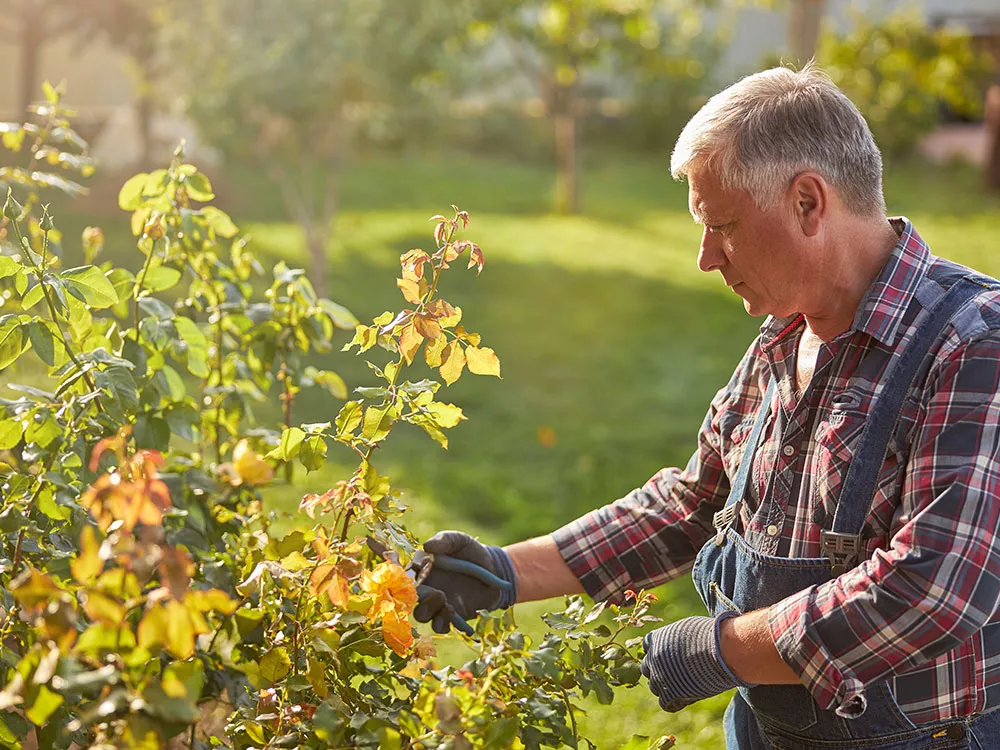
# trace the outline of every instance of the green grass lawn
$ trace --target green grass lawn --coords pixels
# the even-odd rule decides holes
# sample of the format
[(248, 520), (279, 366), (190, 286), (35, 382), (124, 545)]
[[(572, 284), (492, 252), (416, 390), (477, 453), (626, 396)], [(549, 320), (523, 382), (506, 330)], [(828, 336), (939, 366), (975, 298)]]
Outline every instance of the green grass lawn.
[[(639, 162), (631, 157), (594, 159), (585, 172), (584, 215), (568, 218), (548, 216), (553, 177), (547, 169), (464, 158), (376, 161), (353, 167), (344, 180), (343, 208), (330, 256), (333, 297), (365, 320), (402, 304), (395, 286), (399, 254), (413, 247), (431, 248), (429, 216), (456, 204), (472, 213), (468, 236), (484, 248), (487, 267), (480, 278), (457, 267), (444, 282), (444, 297), (465, 310), (465, 321), (501, 358), (503, 379), (468, 376), (438, 397), (461, 405), (469, 419), (450, 432), (452, 447), (444, 453), (418, 430), (397, 429), (376, 461), (407, 494), (411, 530), (421, 539), (443, 526), (471, 530), (488, 542), (505, 543), (546, 532), (633, 489), (664, 465), (684, 465), (694, 447), (696, 430), (712, 395), (723, 386), (762, 322), (745, 316), (741, 303), (717, 277), (701, 274), (694, 263), (700, 234), (686, 211), (686, 189), (670, 180), (665, 156)], [(886, 183), (891, 212), (909, 214), (936, 252), (1000, 274), (1000, 199), (982, 194), (977, 174), (966, 168), (936, 169), (915, 165), (893, 171)], [(633, 734), (675, 733), (685, 748), (720, 748), (724, 698), (704, 702), (673, 716), (662, 713), (644, 687), (620, 693), (610, 708), (588, 701), (581, 731), (601, 748), (614, 748)], [(264, 261), (306, 262), (299, 230), (282, 220), (273, 191), (253, 177), (222, 175), (219, 205), (236, 213)], [(273, 507), (293, 512), (304, 491), (322, 491), (345, 472), (352, 456), (333, 447), (327, 468), (270, 491)], [(689, 580), (680, 580), (659, 591), (663, 616), (674, 618), (700, 611)], [(303, 393), (295, 404), (296, 419), (311, 422), (333, 419), (340, 404), (318, 393)], [(351, 386), (371, 383), (362, 360), (339, 352), (316, 361), (341, 373)], [(105, 222), (111, 254), (130, 260), (127, 234)], [(540, 604), (518, 608), (529, 629), (537, 629)], [(545, 445), (537, 437), (542, 426), (553, 431), (556, 443)]]

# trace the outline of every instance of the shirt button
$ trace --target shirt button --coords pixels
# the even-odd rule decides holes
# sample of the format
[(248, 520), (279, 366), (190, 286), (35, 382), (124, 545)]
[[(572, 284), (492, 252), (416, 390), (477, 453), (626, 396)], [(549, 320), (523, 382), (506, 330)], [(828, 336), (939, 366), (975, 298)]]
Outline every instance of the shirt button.
[(775, 536), (778, 534), (779, 530), (777, 526), (772, 524), (767, 527), (766, 531), (769, 536)]
[(791, 457), (795, 454), (796, 450), (792, 445), (785, 445), (782, 450), (783, 454), (787, 457)]

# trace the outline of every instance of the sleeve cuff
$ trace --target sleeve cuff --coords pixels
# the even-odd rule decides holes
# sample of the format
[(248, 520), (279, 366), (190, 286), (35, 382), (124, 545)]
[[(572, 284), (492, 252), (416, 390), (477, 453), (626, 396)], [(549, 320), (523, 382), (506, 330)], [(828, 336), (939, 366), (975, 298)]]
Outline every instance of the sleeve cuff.
[(577, 577), (587, 594), (597, 601), (622, 602), (625, 591), (630, 588), (631, 579), (623, 564), (612, 554), (607, 554), (610, 549), (602, 532), (603, 526), (595, 516), (600, 511), (595, 511), (554, 531), (550, 536), (556, 544), (561, 556), (573, 574)]
[(812, 623), (811, 611), (816, 590), (813, 586), (789, 597), (769, 609), (769, 627), (772, 639), (782, 660), (795, 672), (821, 709), (835, 711), (838, 716), (848, 719), (859, 717), (865, 712), (867, 705), (863, 684), (849, 674), (820, 639)]

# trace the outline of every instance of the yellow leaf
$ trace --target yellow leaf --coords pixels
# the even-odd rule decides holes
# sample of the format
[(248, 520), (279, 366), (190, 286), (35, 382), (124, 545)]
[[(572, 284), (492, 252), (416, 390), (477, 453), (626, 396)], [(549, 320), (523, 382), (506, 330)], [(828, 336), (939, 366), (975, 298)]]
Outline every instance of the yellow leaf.
[(396, 280), (397, 286), (400, 290), (407, 301), (413, 304), (420, 304), (422, 297), (419, 284), (417, 281), (407, 278), (401, 278)]
[(411, 364), (423, 340), (423, 336), (417, 331), (412, 323), (404, 328), (400, 336), (399, 343), (400, 352), (406, 360), (407, 364)]
[(164, 644), (167, 650), (179, 659), (188, 659), (194, 654), (195, 634), (191, 618), (187, 609), (181, 602), (171, 601), (164, 606), (165, 614), (166, 629)]
[(469, 346), (465, 352), (466, 357), (469, 369), (473, 374), (500, 376), (500, 363), (498, 358), (494, 351), (490, 348), (480, 348), (473, 346)]
[(323, 663), (317, 660), (310, 658), (308, 661), (308, 668), (307, 677), (314, 691), (320, 699), (325, 699), (328, 694), (328, 687)]
[(213, 589), (190, 589), (184, 598), (185, 605), (198, 612), (205, 612), (214, 611), (228, 616), (237, 610), (238, 603), (230, 598), (223, 590), (213, 588)]
[(167, 613), (163, 606), (154, 604), (145, 614), (139, 624), (137, 631), (137, 641), (139, 646), (146, 649), (164, 642), (167, 629)]
[(122, 623), (125, 617), (126, 609), (120, 602), (104, 594), (94, 591), (88, 591), (83, 608), (92, 621), (100, 622), (110, 625), (114, 625)]
[(461, 408), (452, 404), (437, 402), (433, 402), (424, 407), (431, 414), (434, 421), (439, 427), (446, 428), (451, 428), (457, 425), (461, 421), (465, 419)]
[(460, 344), (456, 341), (452, 341), (445, 348), (442, 353), (442, 362), (439, 371), (446, 384), (450, 385), (458, 380), (466, 363), (466, 355)]
[(428, 366), (433, 368), (440, 367), (442, 360), (442, 353), (448, 344), (446, 336), (441, 336), (428, 342), (425, 348), (425, 360)]
[(100, 545), (93, 527), (87, 525), (81, 533), (80, 542), (80, 550), (76, 558), (70, 562), (71, 571), (76, 581), (83, 584), (93, 580), (103, 571), (104, 562), (99, 555)]

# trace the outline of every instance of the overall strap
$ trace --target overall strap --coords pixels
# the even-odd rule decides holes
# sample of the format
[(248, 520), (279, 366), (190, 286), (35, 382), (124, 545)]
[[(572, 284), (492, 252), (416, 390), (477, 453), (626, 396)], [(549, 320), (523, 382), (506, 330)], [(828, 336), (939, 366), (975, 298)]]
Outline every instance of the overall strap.
[(739, 513), (739, 507), (744, 495), (749, 474), (753, 459), (760, 441), (765, 421), (776, 390), (776, 381), (772, 378), (767, 388), (756, 416), (752, 430), (747, 440), (736, 476), (731, 486), (731, 490), (723, 509), (715, 513), (713, 517), (713, 525), (719, 531), (715, 542), (720, 545), (724, 543), (727, 531), (733, 524)]
[(925, 317), (905, 349), (894, 357), (885, 376), (886, 383), (865, 424), (846, 477), (843, 483), (831, 531), (821, 530), (821, 545), (823, 552), (831, 561), (831, 571), (835, 577), (857, 564), (862, 545), (861, 532), (868, 517), (891, 434), (899, 418), (906, 395), (931, 347), (960, 308), (980, 291), (995, 287), (986, 278), (965, 276), (957, 281), (943, 294), (937, 286), (938, 297), (926, 310)]

